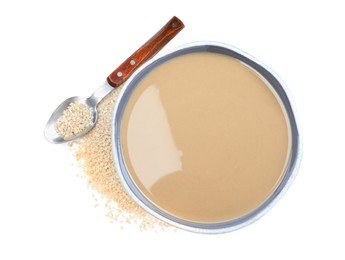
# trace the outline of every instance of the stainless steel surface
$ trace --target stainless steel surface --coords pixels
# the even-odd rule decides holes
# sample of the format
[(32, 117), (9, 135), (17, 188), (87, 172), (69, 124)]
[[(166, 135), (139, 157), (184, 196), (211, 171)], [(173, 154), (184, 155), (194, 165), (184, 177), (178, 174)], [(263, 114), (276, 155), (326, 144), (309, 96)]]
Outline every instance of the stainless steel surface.
[[(61, 103), (53, 113), (47, 123), (44, 133), (45, 137), (49, 142), (57, 144), (58, 143), (62, 143), (67, 142), (73, 140), (82, 136), (92, 129), (96, 122), (98, 117), (97, 108), (98, 103), (115, 88), (111, 87), (106, 80), (103, 85), (98, 88), (89, 98), (76, 97), (72, 97), (68, 99)], [(56, 128), (56, 123), (59, 118), (63, 112), (71, 103), (80, 103), (84, 104), (89, 107), (93, 109), (93, 117), (92, 124), (83, 131), (76, 135), (70, 138), (63, 138), (58, 132)]]

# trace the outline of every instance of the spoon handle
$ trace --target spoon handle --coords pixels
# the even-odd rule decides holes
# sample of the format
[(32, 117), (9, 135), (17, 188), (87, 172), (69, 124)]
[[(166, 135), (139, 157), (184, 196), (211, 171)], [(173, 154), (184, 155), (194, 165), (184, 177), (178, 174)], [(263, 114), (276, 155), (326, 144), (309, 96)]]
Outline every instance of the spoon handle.
[(157, 33), (135, 52), (126, 60), (115, 70), (108, 76), (107, 80), (109, 84), (115, 88), (119, 86), (127, 80), (136, 69), (155, 55), (159, 51), (173, 38), (185, 27), (181, 20), (174, 16), (165, 26), (160, 29)]

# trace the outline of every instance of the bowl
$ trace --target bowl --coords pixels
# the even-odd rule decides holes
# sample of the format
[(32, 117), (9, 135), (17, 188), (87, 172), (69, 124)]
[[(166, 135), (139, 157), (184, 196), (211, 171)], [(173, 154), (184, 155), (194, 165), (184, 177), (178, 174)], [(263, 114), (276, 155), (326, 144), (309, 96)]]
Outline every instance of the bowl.
[[(125, 84), (120, 93), (114, 108), (112, 122), (112, 143), (115, 167), (119, 176), (120, 181), (128, 194), (135, 202), (145, 210), (156, 217), (174, 226), (193, 232), (213, 234), (228, 232), (244, 227), (256, 221), (272, 208), (288, 189), (296, 175), (301, 161), (302, 147), (300, 133), (296, 118), (296, 110), (290, 94), (280, 78), (269, 68), (254, 58), (240, 50), (224, 43), (203, 41), (183, 45), (150, 61), (137, 71)], [(257, 201), (254, 207), (245, 207), (246, 201), (244, 201), (242, 211), (238, 210), (237, 215), (228, 218), (226, 214), (217, 219), (205, 205), (209, 203), (208, 208), (216, 203), (207, 201), (207, 197), (203, 198), (204, 203), (200, 203), (201, 199), (190, 217), (182, 211), (190, 208), (187, 203), (184, 209), (181, 205), (181, 212), (168, 209), (173, 206), (161, 203), (160, 193), (150, 194), (136, 174), (134, 169), (129, 162), (129, 155), (125, 142), (129, 137), (125, 137), (128, 126), (126, 122), (125, 115), (137, 90), (150, 73), (159, 69), (164, 65), (179, 58), (197, 54), (220, 55), (235, 61), (247, 68), (266, 84), (280, 105), (287, 123), (288, 139), (288, 148), (283, 170), (274, 182), (276, 183), (271, 189), (261, 200)], [(230, 201), (228, 205), (221, 205), (217, 212), (221, 212), (223, 208), (230, 208), (241, 207), (241, 197), (256, 197), (255, 193), (249, 188), (261, 180), (255, 174), (252, 179), (250, 170), (246, 178), (247, 183), (246, 190), (238, 188), (237, 193), (229, 193), (229, 198), (238, 196), (237, 200), (227, 200), (224, 194), (220, 195), (219, 200)], [(242, 119), (237, 122), (231, 118), (224, 123), (230, 136), (233, 127), (239, 135), (243, 140), (232, 145), (235, 154), (237, 149), (242, 149), (241, 143), (249, 142), (246, 134), (247, 129), (240, 125)], [(181, 193), (187, 201), (192, 196), (198, 197), (192, 192), (204, 176), (191, 173), (193, 177), (191, 181), (195, 186), (189, 188), (180, 187)], [(271, 169), (275, 162), (274, 155), (271, 164), (260, 160), (260, 153), (255, 153), (248, 162), (249, 166), (265, 164), (263, 169)], [(164, 148), (155, 155), (156, 160), (152, 161), (149, 169), (155, 168), (152, 164), (158, 164), (167, 157)], [(258, 123), (260, 129), (250, 132), (255, 133), (273, 126), (267, 126), (256, 116), (252, 116)], [(182, 169), (180, 159), (183, 152), (179, 154), (172, 155), (178, 162), (175, 167)], [(230, 165), (236, 165), (237, 161), (226, 157), (223, 151), (222, 155)], [(210, 182), (209, 185), (213, 187), (213, 191), (218, 193), (217, 186), (223, 183)], [(171, 188), (178, 191), (178, 187), (164, 186), (163, 193), (169, 193)], [(202, 114), (208, 113), (209, 109), (204, 105), (197, 110)], [(146, 155), (154, 149), (154, 144), (146, 143), (147, 150)], [(231, 102), (239, 100), (239, 105), (232, 108), (236, 109), (241, 108), (241, 99), (233, 97)], [(258, 147), (265, 146), (265, 137), (258, 141)], [(276, 138), (274, 133), (269, 133), (267, 138)], [(235, 183), (239, 175), (231, 180), (231, 186)], [(219, 174), (216, 166), (213, 172), (207, 174)], [(172, 97), (173, 102), (178, 102), (178, 97)], [(210, 86), (208, 91), (213, 91), (215, 86)], [(138, 157), (145, 158), (145, 151)], [(250, 104), (245, 106), (255, 111)], [(183, 175), (179, 174), (179, 178), (188, 178)], [(219, 157), (217, 150), (212, 153)], [(149, 176), (155, 173), (145, 172)], [(247, 147), (246, 154), (251, 154)], [(197, 124), (193, 130), (198, 131)], [(268, 175), (263, 171), (262, 177)], [(256, 95), (252, 95), (253, 103)], [(143, 121), (140, 126), (147, 124)], [(225, 189), (220, 185), (219, 190)], [(232, 73), (237, 76), (238, 71)], [(191, 107), (194, 102), (191, 98)], [(265, 101), (260, 106), (265, 106)], [(161, 160), (160, 154), (164, 154)], [(224, 180), (229, 179), (225, 175)], [(232, 186), (232, 190), (238, 186)], [(207, 74), (207, 70), (202, 73)], [(227, 111), (232, 110), (227, 107)], [(180, 205), (176, 204), (179, 209)]]

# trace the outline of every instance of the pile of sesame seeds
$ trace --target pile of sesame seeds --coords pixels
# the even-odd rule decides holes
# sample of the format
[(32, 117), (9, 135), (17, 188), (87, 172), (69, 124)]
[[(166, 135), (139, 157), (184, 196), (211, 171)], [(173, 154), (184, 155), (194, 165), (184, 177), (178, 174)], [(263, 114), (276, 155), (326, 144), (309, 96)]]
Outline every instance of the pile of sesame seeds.
[(84, 104), (72, 102), (63, 112), (61, 116), (57, 119), (56, 126), (57, 131), (64, 139), (68, 139), (73, 137), (77, 135), (83, 131), (92, 124), (93, 116), (93, 110), (89, 107)]
[[(114, 165), (112, 150), (111, 131), (112, 113), (115, 101), (121, 88), (117, 88), (104, 99), (100, 103), (97, 108), (99, 113), (97, 122), (93, 129), (79, 140), (70, 143), (70, 147), (87, 181), (88, 186), (98, 193), (102, 203), (107, 209), (107, 215), (112, 221), (122, 224), (137, 224), (142, 230), (162, 228), (168, 226), (151, 215), (138, 206), (127, 194), (118, 178)], [(96, 204), (99, 204), (99, 199)]]

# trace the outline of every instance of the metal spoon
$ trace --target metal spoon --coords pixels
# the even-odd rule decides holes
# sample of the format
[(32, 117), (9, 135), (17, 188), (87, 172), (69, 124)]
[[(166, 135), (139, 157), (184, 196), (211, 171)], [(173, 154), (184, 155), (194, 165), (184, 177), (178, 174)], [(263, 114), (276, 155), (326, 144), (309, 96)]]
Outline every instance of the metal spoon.
[[(184, 28), (184, 24), (178, 18), (174, 16), (167, 24), (160, 29), (157, 33), (135, 52), (115, 70), (108, 76), (107, 81), (92, 94), (89, 98), (73, 97), (66, 100), (54, 111), (47, 123), (44, 133), (47, 140), (52, 143), (61, 143), (73, 140), (82, 136), (92, 129), (96, 122), (98, 117), (97, 108), (97, 104), (115, 88), (119, 86), (127, 80), (135, 70), (152, 57), (160, 50)], [(81, 103), (91, 108), (93, 112), (93, 119), (91, 124), (81, 132), (68, 138), (64, 138), (57, 130), (56, 123), (62, 114), (71, 103)]]

